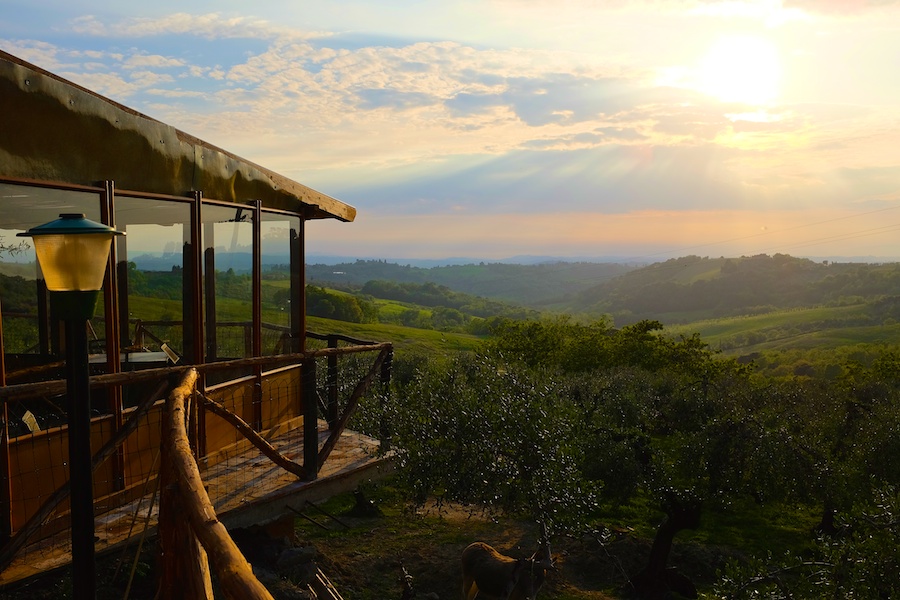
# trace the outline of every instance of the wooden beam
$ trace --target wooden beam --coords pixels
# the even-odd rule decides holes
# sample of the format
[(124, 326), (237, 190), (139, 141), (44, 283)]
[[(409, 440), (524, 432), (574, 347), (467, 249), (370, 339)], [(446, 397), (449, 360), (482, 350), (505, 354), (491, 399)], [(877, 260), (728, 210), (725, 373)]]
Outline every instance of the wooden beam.
[(330, 435), (319, 452), (318, 459), (318, 465), (324, 464), (346, 426), (350, 418), (356, 410), (360, 397), (367, 391), (376, 375), (378, 375), (382, 365), (391, 353), (391, 348), (387, 347), (382, 349), (366, 376), (359, 382), (352, 393), (344, 410), (339, 420), (332, 429)]

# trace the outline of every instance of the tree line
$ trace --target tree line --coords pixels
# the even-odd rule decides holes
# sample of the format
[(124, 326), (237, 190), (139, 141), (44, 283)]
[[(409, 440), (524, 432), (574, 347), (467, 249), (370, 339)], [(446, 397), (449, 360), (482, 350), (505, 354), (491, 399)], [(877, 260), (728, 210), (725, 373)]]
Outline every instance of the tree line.
[[(391, 323), (423, 329), (481, 334), (487, 334), (491, 325), (500, 318), (519, 319), (533, 319), (541, 316), (538, 311), (454, 291), (447, 287), (428, 282), (421, 284), (374, 280), (367, 282), (359, 291), (349, 292), (329, 289), (311, 284), (306, 287), (308, 315), (359, 323)], [(393, 301), (406, 307), (398, 311), (380, 311), (375, 303), (376, 299)]]

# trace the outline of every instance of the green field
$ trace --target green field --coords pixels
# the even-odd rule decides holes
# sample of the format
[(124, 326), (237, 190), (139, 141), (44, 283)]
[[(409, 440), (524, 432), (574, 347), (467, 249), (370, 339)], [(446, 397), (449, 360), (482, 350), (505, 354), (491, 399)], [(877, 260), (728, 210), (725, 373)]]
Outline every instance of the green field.
[(397, 351), (419, 351), (443, 353), (453, 351), (471, 351), (482, 341), (478, 336), (421, 329), (389, 324), (360, 324), (313, 317), (307, 317), (308, 330), (318, 333), (337, 333), (368, 341), (391, 342)]
[(889, 319), (882, 323), (874, 323), (867, 304), (856, 304), (851, 306), (815, 307), (776, 311), (758, 315), (706, 320), (680, 325), (667, 326), (666, 330), (673, 335), (690, 335), (696, 332), (710, 345), (730, 353), (747, 353), (768, 350), (802, 349), (849, 346), (860, 344), (895, 344), (900, 342), (900, 325)]

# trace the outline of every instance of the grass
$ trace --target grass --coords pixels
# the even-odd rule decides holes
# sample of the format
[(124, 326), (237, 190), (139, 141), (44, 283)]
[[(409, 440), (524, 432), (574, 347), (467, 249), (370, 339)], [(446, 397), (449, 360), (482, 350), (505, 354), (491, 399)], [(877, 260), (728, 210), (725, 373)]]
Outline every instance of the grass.
[(688, 334), (696, 332), (706, 339), (715, 341), (749, 331), (762, 331), (774, 329), (794, 327), (800, 325), (829, 322), (833, 323), (845, 320), (863, 317), (867, 314), (865, 305), (850, 305), (852, 306), (802, 308), (769, 312), (763, 314), (697, 321), (682, 325), (671, 325), (666, 328), (671, 332)]
[(435, 331), (388, 324), (360, 324), (315, 317), (307, 317), (307, 328), (318, 333), (332, 333), (343, 334), (370, 341), (389, 342), (394, 344), (395, 350), (445, 353), (453, 351), (469, 351), (474, 349), (482, 342), (480, 337), (468, 334)]
[[(348, 495), (332, 498), (323, 507), (350, 526), (346, 529), (335, 523), (329, 524), (329, 531), (301, 520), (296, 522), (300, 543), (314, 546), (320, 557), (319, 564), (346, 600), (368, 600), (399, 599), (401, 594), (400, 577), (404, 568), (412, 576), (417, 598), (433, 594), (441, 598), (458, 598), (461, 584), (460, 555), (466, 546), (475, 541), (485, 541), (507, 555), (517, 557), (530, 555), (537, 547), (538, 528), (533, 524), (509, 518), (493, 517), (482, 512), (457, 506), (432, 504), (415, 510), (402, 499), (402, 491), (388, 487), (374, 490), (371, 496), (382, 513), (379, 517), (356, 519), (349, 516), (354, 500)], [(550, 600), (605, 599), (616, 597), (603, 590), (604, 582), (588, 583), (594, 570), (581, 561), (591, 561), (580, 549), (561, 558), (562, 572), (551, 575), (540, 594), (540, 598)], [(560, 555), (565, 551), (579, 547), (580, 541), (561, 539), (553, 551)]]
[(750, 497), (734, 500), (727, 509), (708, 509), (703, 517), (700, 529), (685, 534), (684, 539), (696, 543), (722, 545), (741, 550), (744, 554), (763, 557), (770, 553), (774, 556), (781, 556), (788, 551), (799, 552), (811, 547), (811, 532), (819, 520), (817, 515), (807, 507), (798, 507), (778, 504), (766, 505), (758, 505)]

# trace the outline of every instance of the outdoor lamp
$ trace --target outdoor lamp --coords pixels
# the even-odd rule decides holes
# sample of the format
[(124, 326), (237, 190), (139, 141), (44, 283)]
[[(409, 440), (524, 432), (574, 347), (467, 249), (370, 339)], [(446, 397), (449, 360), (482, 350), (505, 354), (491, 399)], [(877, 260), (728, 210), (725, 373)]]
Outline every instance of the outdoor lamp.
[(86, 219), (82, 213), (60, 214), (60, 219), (29, 229), (18, 237), (32, 237), (38, 262), (42, 270), (50, 297), (51, 308), (62, 319), (90, 319), (93, 315), (102, 285), (113, 236), (125, 234), (111, 227)]
[(61, 214), (59, 219), (30, 229), (18, 236), (32, 238), (36, 254), (48, 290), (51, 314), (64, 321), (66, 362), (71, 538), (72, 545), (73, 597), (81, 600), (95, 597), (94, 513), (93, 506), (92, 454), (90, 445), (91, 423), (90, 374), (87, 329), (87, 320), (93, 317), (103, 281), (113, 237), (125, 234), (108, 226), (86, 219), (83, 214)]

